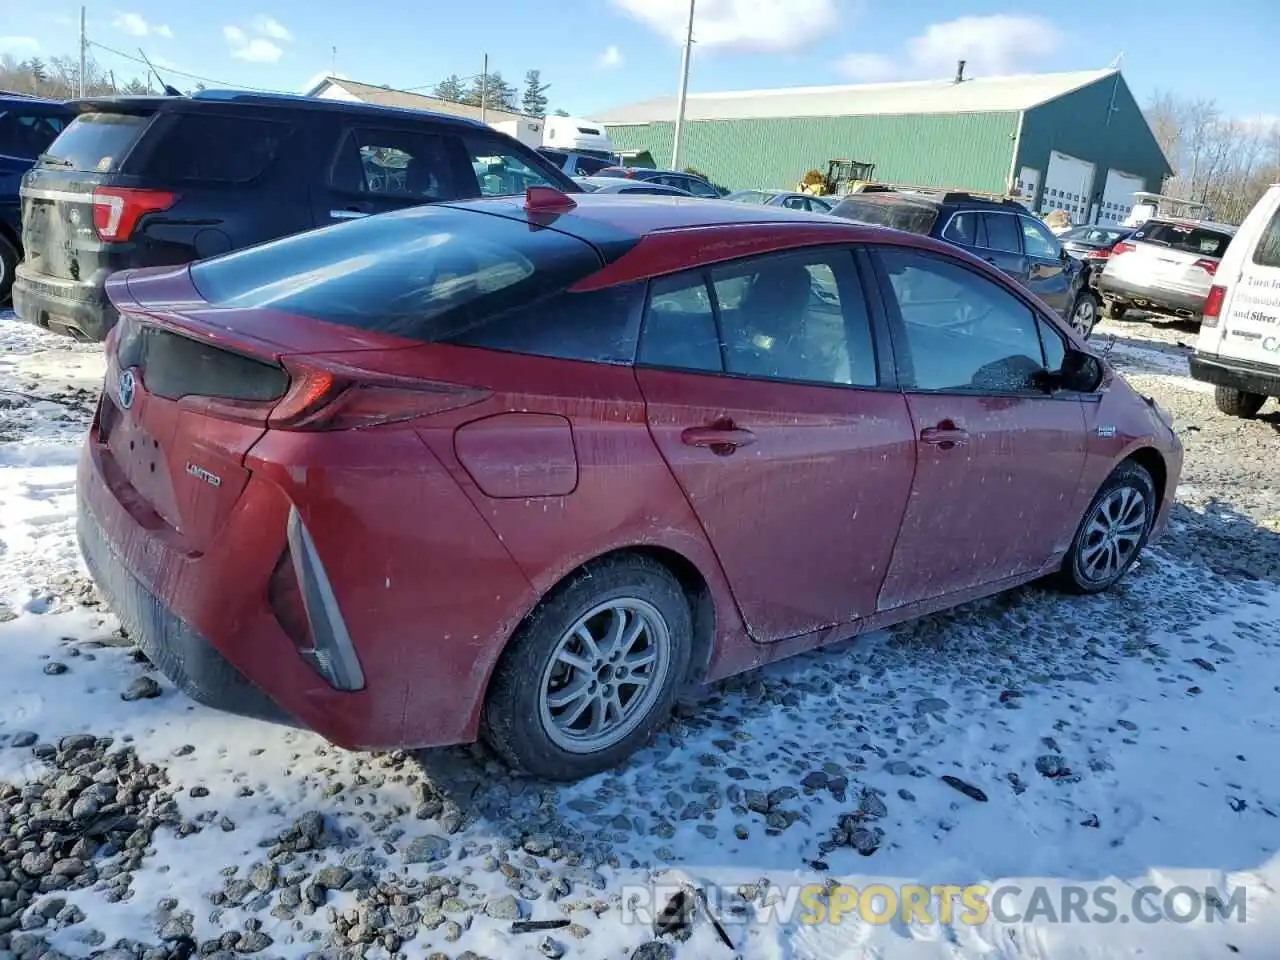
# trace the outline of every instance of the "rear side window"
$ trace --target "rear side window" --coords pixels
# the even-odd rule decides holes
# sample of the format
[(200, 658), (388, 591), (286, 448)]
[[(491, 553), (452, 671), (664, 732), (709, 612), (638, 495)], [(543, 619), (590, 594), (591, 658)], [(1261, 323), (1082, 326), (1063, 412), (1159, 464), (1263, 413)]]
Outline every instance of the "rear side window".
[(1224, 254), (1231, 240), (1230, 234), (1212, 229), (1186, 224), (1154, 221), (1146, 223), (1134, 232), (1132, 239), (1167, 247), (1184, 253), (1219, 258)]
[(862, 223), (893, 228), (921, 235), (928, 235), (933, 229), (938, 213), (937, 208), (930, 205), (907, 202), (879, 202), (867, 200), (845, 199), (835, 206), (833, 213)]
[(502, 141), (483, 136), (465, 135), (463, 138), (482, 196), (503, 196), (524, 194), (529, 186), (548, 186), (561, 190), (568, 189), (576, 191), (573, 181), (533, 150), (525, 152), (514, 141)]
[(143, 163), (148, 176), (163, 181), (199, 181), (248, 182), (259, 176), (276, 157), (293, 128), (290, 124), (258, 118), (236, 118), (212, 115), (181, 114), (176, 116)]
[(29, 113), (16, 110), (9, 110), (0, 115), (0, 154), (33, 160), (46, 151), (65, 126), (65, 119), (61, 117)]
[(124, 158), (136, 143), (153, 117), (110, 113), (89, 113), (78, 116), (50, 146), (45, 153), (49, 163), (83, 171), (111, 172), (117, 170)]
[(1020, 229), (1017, 217), (1009, 214), (984, 213), (983, 218), (987, 239), (986, 247), (992, 250), (1011, 253), (1021, 253)]
[(204, 299), (218, 306), (277, 310), (366, 330), (428, 341), (455, 341), (473, 334), (488, 321), (557, 293), (598, 269), (602, 263), (592, 247), (560, 232), (518, 221), (445, 207), (417, 206), (398, 212), (295, 235), (195, 264), (191, 269), (192, 279)]
[(1280, 267), (1280, 208), (1278, 208), (1265, 228), (1253, 253), (1253, 262), (1258, 265), (1270, 267)]

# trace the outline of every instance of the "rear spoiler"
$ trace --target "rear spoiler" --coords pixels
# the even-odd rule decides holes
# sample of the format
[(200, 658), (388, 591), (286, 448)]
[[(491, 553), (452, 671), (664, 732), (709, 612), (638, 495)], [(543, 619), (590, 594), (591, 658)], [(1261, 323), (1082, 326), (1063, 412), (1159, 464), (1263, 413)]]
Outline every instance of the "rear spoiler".
[(154, 113), (163, 105), (171, 102), (175, 98), (166, 96), (145, 95), (139, 96), (97, 97), (68, 101), (65, 105), (75, 113), (109, 113), (144, 116)]

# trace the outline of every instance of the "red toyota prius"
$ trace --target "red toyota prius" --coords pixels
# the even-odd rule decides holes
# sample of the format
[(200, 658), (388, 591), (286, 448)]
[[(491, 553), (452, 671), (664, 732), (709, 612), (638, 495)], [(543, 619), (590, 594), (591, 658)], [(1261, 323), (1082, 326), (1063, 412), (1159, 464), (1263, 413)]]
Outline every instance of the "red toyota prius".
[(308, 727), (347, 749), (414, 747), (485, 739), (511, 763), (537, 776), (572, 780), (620, 762), (662, 723), (678, 690), (1052, 574), (1074, 592), (1102, 591), (1116, 582), (1168, 520), (1182, 453), (1165, 415), (1133, 391), (1044, 305), (996, 270), (948, 244), (826, 217), (715, 201), (562, 194), (536, 187), (525, 197), (429, 205), (306, 233), (191, 265), (117, 273), (108, 290), (122, 318), (107, 344), (107, 382), (79, 465), (79, 532), (86, 561), (120, 620), (166, 674), (193, 698), (224, 709)]

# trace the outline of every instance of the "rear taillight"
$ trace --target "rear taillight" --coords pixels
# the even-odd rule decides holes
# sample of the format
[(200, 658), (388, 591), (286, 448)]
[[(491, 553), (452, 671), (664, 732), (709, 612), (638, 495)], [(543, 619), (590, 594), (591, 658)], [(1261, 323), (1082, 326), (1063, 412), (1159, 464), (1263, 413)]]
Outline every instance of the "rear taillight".
[(157, 190), (110, 187), (97, 187), (93, 194), (93, 209), (94, 225), (101, 240), (115, 242), (128, 240), (140, 218), (147, 214), (169, 209), (177, 200), (177, 194)]
[(1202, 327), (1213, 327), (1217, 325), (1225, 301), (1226, 287), (1221, 285), (1213, 285), (1208, 294), (1202, 312)]
[(1094, 250), (1087, 254), (1087, 258), (1092, 259), (1108, 259), (1111, 255), (1111, 251), (1107, 249), (1100, 249), (1098, 250)]
[(1192, 266), (1197, 267), (1203, 270), (1211, 276), (1215, 276), (1218, 266), (1218, 262), (1210, 259), (1204, 259), (1203, 258), (1194, 262)]
[(1111, 249), (1111, 257), (1113, 258), (1129, 252), (1133, 252), (1136, 248), (1135, 244), (1126, 241), (1122, 241), (1114, 245)]

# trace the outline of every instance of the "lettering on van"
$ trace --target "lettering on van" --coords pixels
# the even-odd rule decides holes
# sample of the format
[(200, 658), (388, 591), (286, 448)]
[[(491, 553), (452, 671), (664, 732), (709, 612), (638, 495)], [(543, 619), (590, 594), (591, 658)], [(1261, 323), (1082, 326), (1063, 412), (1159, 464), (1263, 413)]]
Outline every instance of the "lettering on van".
[(1263, 350), (1274, 353), (1280, 353), (1280, 337), (1272, 335), (1267, 337), (1262, 340), (1261, 346)]

